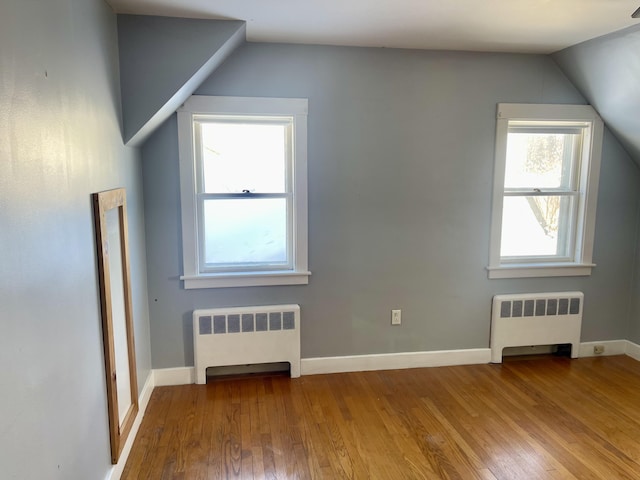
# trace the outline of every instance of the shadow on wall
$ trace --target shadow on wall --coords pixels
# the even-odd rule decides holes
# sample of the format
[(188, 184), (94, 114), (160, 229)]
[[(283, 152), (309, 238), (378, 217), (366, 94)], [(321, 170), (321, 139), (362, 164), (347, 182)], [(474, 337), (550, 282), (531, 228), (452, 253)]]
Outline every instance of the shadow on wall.
[(193, 333), (193, 316), (191, 311), (185, 312), (182, 317), (183, 325), (184, 358), (185, 364), (190, 366), (194, 365)]

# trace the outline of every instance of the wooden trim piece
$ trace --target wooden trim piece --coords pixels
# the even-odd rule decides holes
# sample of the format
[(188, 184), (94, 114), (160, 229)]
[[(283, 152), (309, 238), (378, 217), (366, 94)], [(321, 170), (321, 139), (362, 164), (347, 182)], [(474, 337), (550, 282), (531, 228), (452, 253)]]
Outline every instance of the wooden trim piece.
[(152, 369), (148, 374), (146, 380), (139, 397), (139, 413), (136, 417), (133, 423), (126, 442), (123, 442), (123, 447), (117, 464), (114, 464), (105, 478), (105, 480), (119, 480), (121, 477), (133, 446), (136, 435), (139, 429), (149, 403), (150, 398), (155, 386), (154, 381), (154, 373)]
[[(125, 442), (130, 432), (139, 410), (133, 317), (128, 246), (128, 239), (125, 188), (120, 188), (93, 194), (94, 213), (101, 306), (103, 338), (111, 450), (111, 459), (113, 464), (117, 463)], [(123, 419), (120, 418), (118, 404), (116, 360), (112, 295), (111, 286), (111, 274), (109, 264), (109, 248), (106, 216), (107, 212), (117, 208), (120, 240), (120, 253), (122, 265), (125, 323), (125, 327), (128, 355), (128, 368), (131, 403)]]

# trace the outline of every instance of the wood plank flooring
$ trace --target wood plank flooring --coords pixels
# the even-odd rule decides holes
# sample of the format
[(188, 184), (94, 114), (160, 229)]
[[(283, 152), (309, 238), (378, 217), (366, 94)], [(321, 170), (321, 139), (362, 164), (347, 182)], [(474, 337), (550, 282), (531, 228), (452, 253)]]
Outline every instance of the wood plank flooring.
[(154, 391), (123, 474), (122, 480), (163, 479), (462, 479), (503, 480), (528, 479), (640, 479), (640, 363), (626, 356), (573, 359), (552, 357), (512, 361), (499, 365), (483, 365), (306, 376), (296, 379), (268, 377), (216, 381), (202, 386), (157, 387)]

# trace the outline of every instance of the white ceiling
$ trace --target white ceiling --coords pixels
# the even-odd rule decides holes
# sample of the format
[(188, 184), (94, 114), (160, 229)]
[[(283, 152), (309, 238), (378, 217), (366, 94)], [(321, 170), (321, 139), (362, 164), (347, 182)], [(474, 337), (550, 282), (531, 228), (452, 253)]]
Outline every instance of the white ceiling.
[(539, 53), (548, 53), (640, 23), (630, 15), (640, 5), (640, 0), (106, 0), (117, 13), (242, 20), (247, 21), (247, 41), (404, 48)]

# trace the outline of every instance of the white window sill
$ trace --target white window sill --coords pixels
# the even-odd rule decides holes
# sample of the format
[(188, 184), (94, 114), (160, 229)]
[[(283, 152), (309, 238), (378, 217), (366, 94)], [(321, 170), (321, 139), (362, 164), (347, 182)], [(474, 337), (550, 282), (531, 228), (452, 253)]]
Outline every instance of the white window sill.
[(591, 275), (594, 264), (588, 263), (583, 264), (573, 263), (564, 263), (562, 264), (513, 264), (487, 267), (489, 279), (520, 278), (547, 277), (576, 276), (587, 276)]
[(184, 281), (184, 289), (222, 288), (233, 287), (267, 286), (288, 285), (305, 285), (309, 283), (309, 277), (312, 273), (307, 271), (301, 272), (284, 271), (280, 272), (251, 272), (212, 274), (190, 275), (184, 275), (179, 278)]

